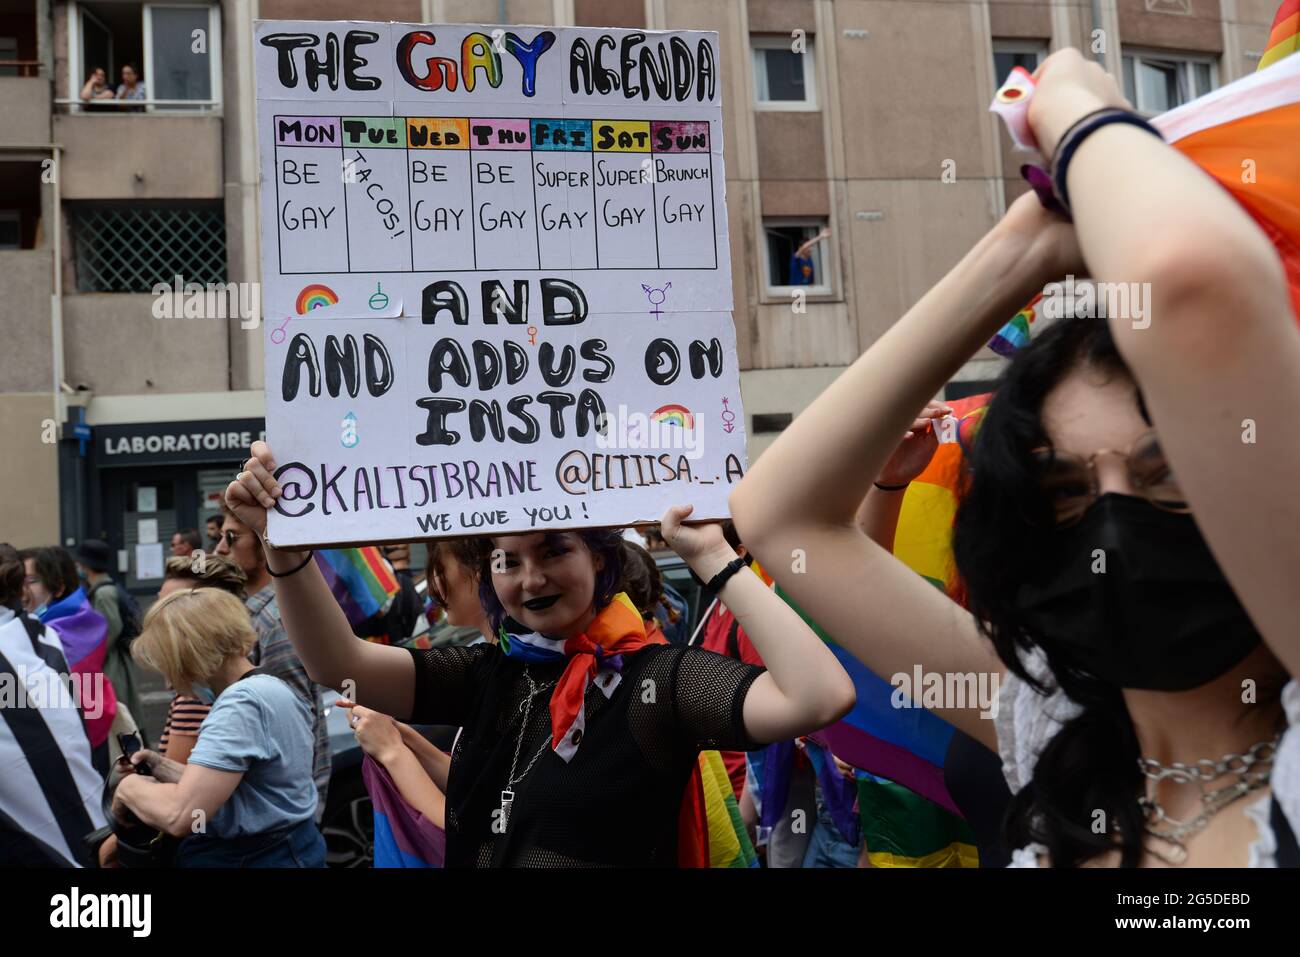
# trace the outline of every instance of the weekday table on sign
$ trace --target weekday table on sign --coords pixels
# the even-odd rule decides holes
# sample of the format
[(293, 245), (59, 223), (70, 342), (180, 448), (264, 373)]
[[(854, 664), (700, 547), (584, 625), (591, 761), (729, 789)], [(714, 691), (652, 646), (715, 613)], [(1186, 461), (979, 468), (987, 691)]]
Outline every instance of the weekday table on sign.
[(282, 274), (303, 274), (524, 269), (716, 269), (714, 162), (708, 121), (434, 117), (337, 117), (276, 115), (274, 120), (277, 221)]

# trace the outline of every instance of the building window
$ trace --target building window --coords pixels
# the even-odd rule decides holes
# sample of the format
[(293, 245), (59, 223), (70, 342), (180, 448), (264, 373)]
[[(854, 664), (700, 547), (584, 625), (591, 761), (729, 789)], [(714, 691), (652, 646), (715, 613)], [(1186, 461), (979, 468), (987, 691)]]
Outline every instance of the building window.
[(0, 250), (10, 250), (22, 248), (21, 216), (18, 210), (12, 209), (0, 209)]
[(76, 271), (76, 285), (78, 292), (150, 292), (158, 282), (170, 286), (179, 275), (181, 284), (226, 282), (227, 273), (225, 224), (222, 206), (219, 202), (169, 205), (66, 203), (72, 236)]
[(995, 77), (994, 82), (995, 88), (1000, 88), (1014, 67), (1020, 66), (1032, 74), (1047, 55), (1048, 45), (1047, 41), (993, 39), (992, 44)]
[(764, 218), (763, 225), (766, 242), (767, 285), (770, 292), (784, 293), (795, 286), (815, 293), (827, 293), (832, 290), (828, 271), (829, 251), (826, 241), (830, 234), (825, 219), (786, 219)]
[[(216, 109), (221, 101), (220, 8), (215, 4), (82, 2), (69, 4), (69, 88), (72, 98), (66, 102), (77, 112), (199, 111)], [(104, 70), (110, 95), (123, 85), (123, 69), (129, 65), (137, 75), (137, 92), (128, 100), (110, 96), (82, 96), (95, 70)]]
[(817, 105), (812, 39), (804, 37), (802, 50), (791, 49), (794, 42), (789, 36), (751, 37), (752, 55), (754, 66), (755, 100), (757, 108), (769, 110), (816, 110)]
[(1158, 51), (1128, 51), (1122, 57), (1124, 89), (1127, 99), (1141, 112), (1148, 115), (1156, 115), (1191, 101), (1215, 89), (1217, 85), (1217, 63), (1213, 57)]

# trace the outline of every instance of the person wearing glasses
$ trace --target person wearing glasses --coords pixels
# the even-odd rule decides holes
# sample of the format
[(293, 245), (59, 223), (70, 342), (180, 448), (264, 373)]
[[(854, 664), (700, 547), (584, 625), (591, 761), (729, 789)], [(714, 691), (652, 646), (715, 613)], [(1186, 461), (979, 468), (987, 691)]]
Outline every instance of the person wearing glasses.
[[(1300, 692), (1295, 570), (1300, 567), (1299, 446), (1289, 419), (1300, 403), (1300, 336), (1277, 251), (1244, 208), (1130, 110), (1108, 73), (1068, 48), (1042, 64), (1028, 118), (1044, 155), (1054, 157), (1056, 193), (1072, 224), (1027, 193), (960, 262), (781, 434), (731, 494), (731, 511), (746, 544), (796, 602), (876, 674), (995, 675), (999, 680), (998, 707), (984, 719), (974, 702), (946, 699), (936, 713), (999, 755), (1012, 796), (1005, 818), (1013, 866), (1281, 866), (1300, 863), (1295, 836), (1300, 820)], [(864, 495), (903, 495), (880, 475), (902, 432), (932, 428), (919, 411), (1034, 293), (1069, 274), (1149, 284), (1148, 323), (1126, 316), (1057, 319), (1011, 360), (973, 442), (954, 527), (953, 552), (970, 614), (871, 540), (852, 519)], [(811, 574), (791, 574), (790, 550), (803, 548)]]
[(242, 569), (246, 577), (245, 590), (248, 596), (245, 602), (259, 637), (249, 656), (251, 662), (273, 675), (282, 678), (312, 705), (314, 750), (313, 775), (318, 794), (316, 819), (319, 824), (325, 808), (331, 765), (331, 753), (323, 703), (323, 687), (311, 680), (285, 632), (261, 541), (255, 532), (225, 509), (221, 538), (215, 551), (220, 556), (231, 559)]

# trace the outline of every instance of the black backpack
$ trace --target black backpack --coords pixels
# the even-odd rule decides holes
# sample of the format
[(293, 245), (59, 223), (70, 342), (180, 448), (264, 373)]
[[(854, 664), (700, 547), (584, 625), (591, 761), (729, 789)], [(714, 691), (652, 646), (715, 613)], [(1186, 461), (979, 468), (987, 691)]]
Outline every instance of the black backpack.
[(116, 580), (98, 583), (90, 591), (89, 598), (92, 603), (95, 595), (100, 589), (111, 585), (116, 591), (120, 616), (122, 623), (122, 631), (118, 639), (124, 650), (129, 650), (131, 641), (142, 633), (142, 615), (138, 604), (133, 596)]

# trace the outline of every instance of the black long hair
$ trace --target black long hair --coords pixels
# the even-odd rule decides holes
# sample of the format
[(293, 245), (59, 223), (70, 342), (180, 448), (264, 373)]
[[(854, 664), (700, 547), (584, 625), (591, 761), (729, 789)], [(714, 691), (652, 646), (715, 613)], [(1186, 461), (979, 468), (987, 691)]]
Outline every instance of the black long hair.
[[(601, 567), (597, 570), (594, 584), (593, 605), (597, 611), (604, 609), (618, 592), (624, 577), (624, 554), (621, 546), (624, 540), (620, 529), (582, 529), (573, 531), (596, 560), (601, 558)], [(474, 539), (478, 557), (477, 567), (480, 600), (494, 632), (499, 629), (507, 614), (496, 593), (492, 581), (492, 556), (494, 549), (490, 536)], [(551, 531), (548, 536), (561, 533)]]
[[(1077, 866), (1103, 852), (1120, 850), (1121, 866), (1136, 867), (1141, 859), (1144, 816), (1137, 800), (1142, 786), (1137, 736), (1119, 688), (1070, 667), (1060, 657), (1049, 636), (1030, 633), (1015, 601), (1020, 584), (1041, 577), (1042, 561), (1055, 527), (1051, 504), (1042, 493), (1031, 450), (1051, 442), (1040, 419), (1045, 396), (1072, 370), (1084, 365), (1104, 374), (1132, 378), (1104, 320), (1064, 319), (1052, 325), (1018, 353), (1003, 374), (971, 448), (954, 525), (953, 552), (969, 608), (1008, 669), (1040, 691), (1050, 691), (1050, 683), (1027, 671), (1022, 656), (1038, 648), (1045, 655), (1053, 682), (1083, 709), (1054, 735), (1037, 760), (1031, 782), (1014, 795), (1005, 820), (1004, 837), (1012, 848), (1035, 842), (1045, 845), (1055, 867)], [(1134, 399), (1144, 418), (1150, 420), (1135, 382)]]

